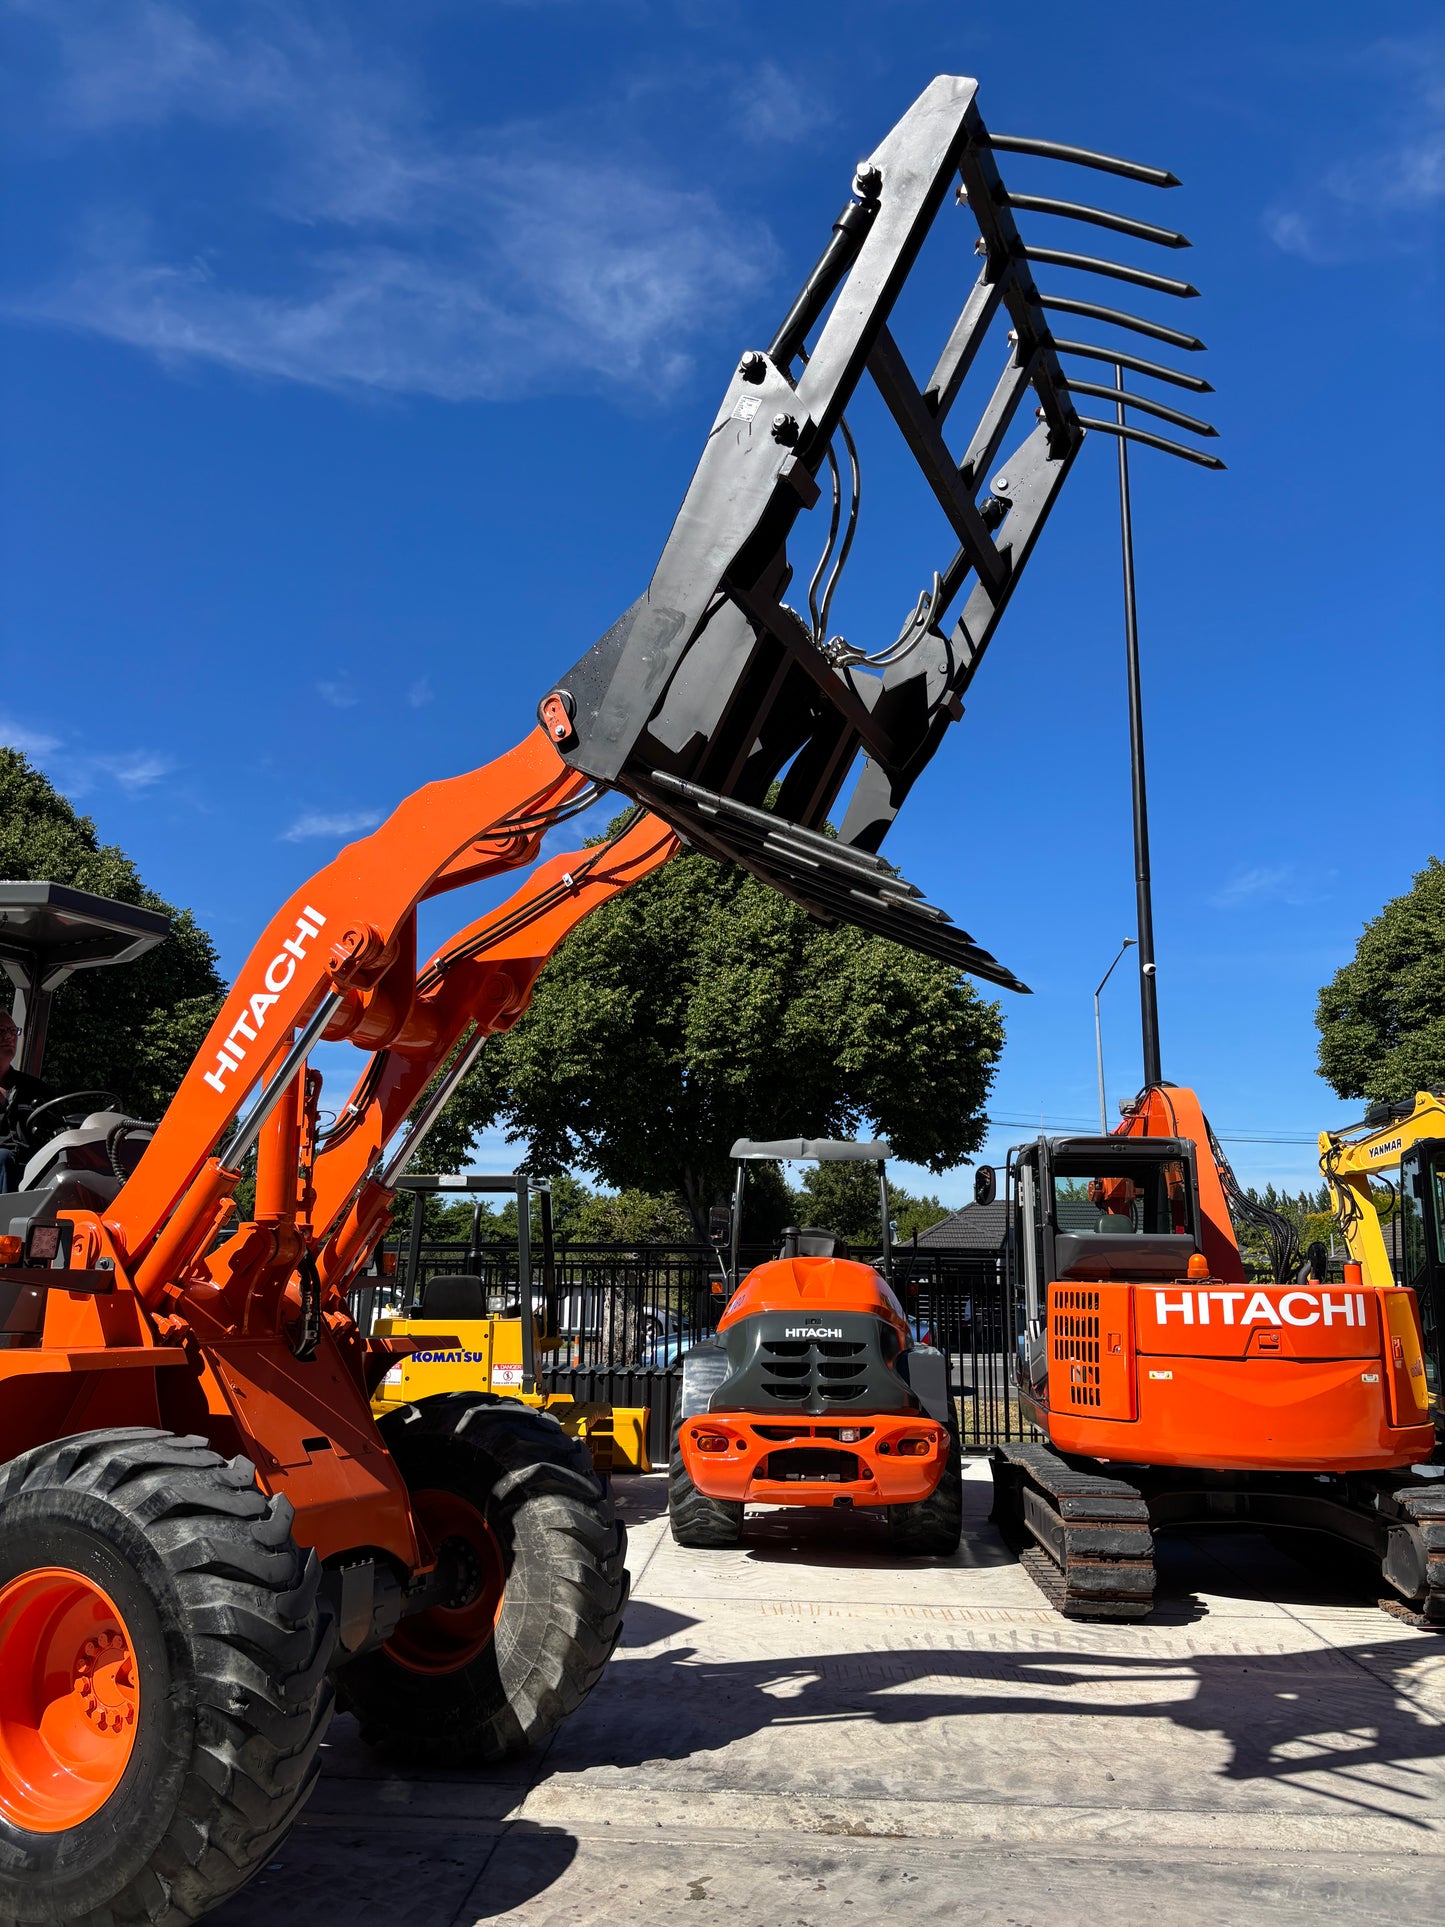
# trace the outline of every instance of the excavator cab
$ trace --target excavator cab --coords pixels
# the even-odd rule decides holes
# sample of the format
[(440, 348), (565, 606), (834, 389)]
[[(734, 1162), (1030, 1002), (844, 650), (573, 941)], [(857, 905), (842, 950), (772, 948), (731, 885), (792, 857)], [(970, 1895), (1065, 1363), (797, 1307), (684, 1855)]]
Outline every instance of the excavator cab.
[(1445, 1373), (1445, 1331), (1442, 1327), (1442, 1299), (1445, 1295), (1445, 1138), (1420, 1139), (1401, 1154), (1399, 1186), (1400, 1234), (1400, 1282), (1414, 1291), (1419, 1314), (1426, 1388), (1438, 1435), (1442, 1430), (1441, 1388)]
[(1185, 1278), (1199, 1249), (1199, 1203), (1193, 1144), (1183, 1139), (1133, 1139), (1120, 1136), (1041, 1138), (1009, 1152), (1006, 1170), (1011, 1222), (1016, 1233), (1007, 1246), (1010, 1283), (1025, 1312), (1019, 1343), (1021, 1382), (1039, 1396), (1047, 1389), (1049, 1364), (1046, 1328), (1052, 1296), (1060, 1287), (1071, 1301), (1079, 1284), (1156, 1283)]

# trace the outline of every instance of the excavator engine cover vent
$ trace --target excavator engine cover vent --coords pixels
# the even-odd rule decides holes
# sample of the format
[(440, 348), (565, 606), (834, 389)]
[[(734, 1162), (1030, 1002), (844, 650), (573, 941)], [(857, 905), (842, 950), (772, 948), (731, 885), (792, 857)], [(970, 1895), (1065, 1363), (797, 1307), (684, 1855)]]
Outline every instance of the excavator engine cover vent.
[(1099, 1297), (1097, 1291), (1061, 1291), (1054, 1295), (1052, 1320), (1052, 1355), (1061, 1367), (1067, 1366), (1070, 1404), (1077, 1407), (1097, 1407), (1100, 1403), (1100, 1321), (1098, 1313)]
[(1105, 1419), (1136, 1419), (1137, 1397), (1131, 1287), (1125, 1284), (1102, 1283), (1086, 1287), (1055, 1284), (1050, 1287), (1048, 1315), (1049, 1359), (1049, 1402), (1052, 1408)]

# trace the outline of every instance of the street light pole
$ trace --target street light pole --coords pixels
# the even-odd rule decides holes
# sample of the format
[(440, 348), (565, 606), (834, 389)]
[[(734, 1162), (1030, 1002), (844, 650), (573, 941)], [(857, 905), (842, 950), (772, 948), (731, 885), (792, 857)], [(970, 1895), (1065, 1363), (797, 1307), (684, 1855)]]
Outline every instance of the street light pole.
[[(1143, 728), (1127, 442), (1122, 434), (1117, 438), (1124, 595), (1131, 769), (1144, 1086), (1151, 1089), (1162, 1081), (1154, 943)], [(1122, 428), (1126, 422), (1123, 399), (1116, 403), (1116, 419)], [(1123, 390), (1123, 366), (1115, 363), (1116, 389)]]
[(1094, 992), (1094, 1012), (1101, 1135), (1108, 1135), (1108, 1123), (1100, 1012), (1100, 996), (1110, 976), (1127, 949), (1135, 945), (1135, 939), (1126, 938)]

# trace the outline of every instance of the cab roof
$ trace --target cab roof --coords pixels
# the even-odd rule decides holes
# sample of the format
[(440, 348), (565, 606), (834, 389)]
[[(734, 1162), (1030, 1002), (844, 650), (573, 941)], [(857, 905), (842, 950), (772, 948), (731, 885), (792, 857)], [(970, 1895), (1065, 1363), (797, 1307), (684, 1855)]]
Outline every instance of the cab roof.
[(799, 1139), (763, 1141), (740, 1139), (733, 1144), (730, 1155), (735, 1160), (809, 1161), (824, 1162), (881, 1162), (893, 1157), (891, 1145), (885, 1141), (862, 1142), (837, 1140), (811, 1140)]

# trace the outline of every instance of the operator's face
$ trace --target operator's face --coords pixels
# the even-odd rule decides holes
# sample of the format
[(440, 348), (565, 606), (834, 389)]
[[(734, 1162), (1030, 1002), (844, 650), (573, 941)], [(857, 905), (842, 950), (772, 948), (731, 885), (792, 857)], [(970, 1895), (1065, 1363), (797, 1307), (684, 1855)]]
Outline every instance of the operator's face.
[(12, 1016), (7, 1012), (0, 1009), (0, 1077), (9, 1070), (13, 1062), (18, 1042), (18, 1031)]

